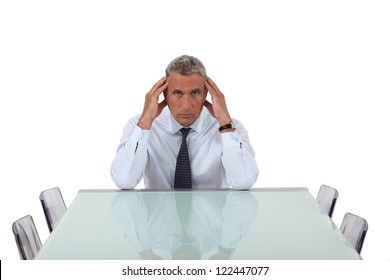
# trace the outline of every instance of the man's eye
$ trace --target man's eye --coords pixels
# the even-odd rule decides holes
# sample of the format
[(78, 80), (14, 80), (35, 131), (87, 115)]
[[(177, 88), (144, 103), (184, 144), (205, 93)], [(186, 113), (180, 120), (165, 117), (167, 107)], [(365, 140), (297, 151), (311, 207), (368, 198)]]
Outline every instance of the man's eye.
[(192, 96), (197, 96), (201, 93), (198, 91), (194, 91), (196, 92), (192, 92)]
[(181, 96), (183, 94), (180, 92), (174, 92), (174, 95), (177, 96)]

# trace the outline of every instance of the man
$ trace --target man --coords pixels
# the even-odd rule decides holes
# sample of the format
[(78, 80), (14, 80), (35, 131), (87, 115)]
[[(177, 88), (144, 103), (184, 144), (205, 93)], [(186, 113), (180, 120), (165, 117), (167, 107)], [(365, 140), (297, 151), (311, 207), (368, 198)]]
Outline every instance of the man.
[[(124, 129), (116, 155), (111, 167), (111, 175), (116, 185), (123, 189), (132, 189), (144, 179), (145, 188), (221, 188), (247, 189), (253, 186), (258, 176), (258, 170), (253, 149), (250, 144), (246, 130), (239, 121), (231, 118), (228, 111), (224, 96), (212, 79), (207, 77), (205, 68), (201, 61), (192, 56), (184, 55), (173, 60), (166, 68), (166, 76), (160, 79), (146, 95), (143, 113), (129, 120)], [(205, 99), (209, 92), (211, 96), (211, 103)], [(161, 94), (165, 98), (159, 102)]]

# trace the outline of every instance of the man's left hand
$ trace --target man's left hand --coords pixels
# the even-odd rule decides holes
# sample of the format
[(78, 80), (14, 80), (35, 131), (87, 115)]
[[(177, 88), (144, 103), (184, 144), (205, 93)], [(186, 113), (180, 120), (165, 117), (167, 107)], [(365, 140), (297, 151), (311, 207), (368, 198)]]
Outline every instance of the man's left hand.
[(211, 115), (217, 119), (220, 125), (224, 125), (232, 122), (232, 121), (228, 112), (227, 106), (225, 100), (224, 94), (222, 93), (214, 82), (211, 78), (209, 78), (205, 81), (205, 85), (207, 89), (211, 96), (212, 103), (206, 100), (204, 106), (210, 111)]

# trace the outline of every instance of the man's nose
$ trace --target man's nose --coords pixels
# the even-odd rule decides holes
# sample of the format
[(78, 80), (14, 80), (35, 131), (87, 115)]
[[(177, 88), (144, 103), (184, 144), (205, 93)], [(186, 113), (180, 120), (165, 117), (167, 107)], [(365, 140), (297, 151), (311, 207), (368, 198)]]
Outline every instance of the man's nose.
[(189, 94), (184, 94), (182, 100), (182, 107), (185, 109), (187, 109), (191, 107), (191, 95)]

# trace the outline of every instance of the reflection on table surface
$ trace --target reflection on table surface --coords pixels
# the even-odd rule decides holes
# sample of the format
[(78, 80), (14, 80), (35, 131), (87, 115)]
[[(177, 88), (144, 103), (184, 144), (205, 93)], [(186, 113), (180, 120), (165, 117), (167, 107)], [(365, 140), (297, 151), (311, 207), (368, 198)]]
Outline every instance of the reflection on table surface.
[(257, 189), (249, 191), (217, 190), (169, 191), (141, 191), (81, 190), (63, 218), (51, 234), (38, 254), (37, 259), (204, 259), (361, 259), (356, 251), (348, 245), (341, 233), (330, 219), (318, 206), (315, 200), (306, 188), (288, 188), (284, 189)]
[(112, 211), (127, 239), (136, 249), (142, 259), (201, 259), (206, 255), (211, 259), (229, 259), (240, 240), (246, 234), (255, 215), (258, 207), (255, 197), (249, 192), (167, 192), (156, 195), (146, 192), (129, 192), (116, 194), (112, 201)]

